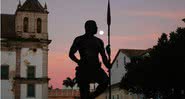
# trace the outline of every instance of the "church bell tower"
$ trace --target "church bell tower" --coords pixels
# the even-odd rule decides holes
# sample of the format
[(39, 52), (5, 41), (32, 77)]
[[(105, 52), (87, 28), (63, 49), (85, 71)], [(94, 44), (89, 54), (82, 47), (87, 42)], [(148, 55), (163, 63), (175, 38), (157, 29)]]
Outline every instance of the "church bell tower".
[(22, 5), (20, 0), (15, 13), (15, 22), (16, 42), (16, 69), (14, 86), (15, 98), (13, 99), (48, 99), (48, 80), (49, 82), (48, 73), (48, 47), (51, 41), (51, 40), (48, 39), (48, 16), (49, 12), (47, 10), (47, 5), (42, 6), (38, 0), (26, 0)]
[(38, 39), (48, 39), (48, 14), (46, 2), (44, 7), (40, 4), (38, 0), (26, 0), (24, 4), (22, 6), (20, 0), (15, 14), (15, 29), (17, 37), (23, 38)]

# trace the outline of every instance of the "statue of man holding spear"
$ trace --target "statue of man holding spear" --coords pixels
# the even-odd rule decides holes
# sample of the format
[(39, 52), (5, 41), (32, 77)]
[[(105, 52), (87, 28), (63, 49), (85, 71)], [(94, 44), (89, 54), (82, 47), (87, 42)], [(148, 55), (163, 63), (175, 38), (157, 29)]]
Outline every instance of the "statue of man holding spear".
[[(95, 36), (94, 36), (97, 32), (98, 28), (95, 21), (93, 20), (88, 20), (85, 24), (85, 34), (80, 36), (76, 37), (70, 49), (69, 56), (72, 60), (78, 64), (78, 65), (76, 68), (76, 79), (78, 84), (80, 88), (80, 95), (81, 99), (94, 99), (98, 96), (105, 91), (109, 84), (109, 99), (111, 99), (111, 67), (110, 63), (111, 59), (110, 57), (111, 53), (110, 44), (110, 29), (111, 21), (110, 6), (110, 2), (108, 1), (107, 19), (108, 29), (108, 44), (106, 48), (106, 51), (108, 55), (108, 59), (105, 52), (104, 45), (103, 41), (99, 38)], [(104, 64), (109, 70), (109, 78), (103, 69), (101, 67), (101, 63), (98, 56), (100, 54), (101, 56)], [(93, 93), (90, 93), (89, 86), (90, 83), (98, 83), (98, 87), (96, 89)], [(75, 55), (75, 54), (79, 50), (80, 58), (79, 60)]]
[[(109, 78), (105, 72), (101, 67), (101, 63), (98, 56), (101, 55), (104, 64), (109, 70), (110, 68), (110, 62), (107, 57), (105, 52), (104, 45), (103, 41), (99, 38), (95, 36), (94, 36), (97, 32), (97, 27), (96, 22), (92, 20), (88, 20), (85, 24), (85, 34), (80, 36), (76, 37), (70, 49), (69, 56), (72, 60), (78, 64), (78, 66), (76, 69), (76, 79), (78, 84), (80, 88), (80, 93), (81, 99), (93, 99), (98, 96), (103, 92), (105, 91), (109, 83)], [(98, 86), (94, 92), (90, 94), (89, 85), (91, 83), (96, 83), (94, 82), (98, 83)], [(79, 50), (80, 58), (79, 60), (75, 55), (75, 54)]]

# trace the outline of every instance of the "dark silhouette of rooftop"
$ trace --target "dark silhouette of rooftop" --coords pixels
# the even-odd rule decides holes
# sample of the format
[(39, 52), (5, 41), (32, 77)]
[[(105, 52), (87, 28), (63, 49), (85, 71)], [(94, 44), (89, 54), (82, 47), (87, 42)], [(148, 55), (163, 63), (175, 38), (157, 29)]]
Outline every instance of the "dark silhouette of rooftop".
[(15, 38), (16, 37), (15, 26), (15, 15), (9, 14), (1, 14), (1, 38)]
[(50, 13), (46, 10), (47, 8), (46, 4), (44, 8), (41, 4), (40, 4), (38, 0), (26, 0), (23, 5), (18, 8), (17, 11), (22, 11), (35, 12), (46, 13)]

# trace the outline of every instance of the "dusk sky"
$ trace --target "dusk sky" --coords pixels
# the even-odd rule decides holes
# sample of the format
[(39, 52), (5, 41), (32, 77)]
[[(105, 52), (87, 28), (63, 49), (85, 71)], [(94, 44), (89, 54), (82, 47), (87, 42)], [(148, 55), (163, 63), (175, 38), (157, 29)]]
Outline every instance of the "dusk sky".
[[(110, 0), (111, 6), (112, 21), (111, 28), (111, 39), (112, 57), (113, 59), (119, 48), (120, 49), (145, 49), (150, 48), (157, 43), (158, 37), (163, 33), (169, 33), (177, 28), (185, 25), (181, 20), (185, 17), (185, 0)], [(52, 41), (49, 47), (49, 70), (48, 74), (51, 79), (50, 81), (50, 85), (52, 84), (54, 88), (62, 88), (62, 84), (63, 80), (67, 77), (74, 77), (76, 64), (69, 59), (68, 55), (70, 47), (73, 41), (76, 36), (84, 34), (84, 23), (89, 19), (97, 21), (98, 29), (102, 30), (106, 33), (103, 35), (96, 34), (96, 36), (104, 40), (105, 45), (107, 45), (107, 25), (106, 21), (107, 9), (107, 0), (39, 0), (43, 6), (46, 1), (48, 8), (49, 14), (48, 25), (49, 37)], [(1, 0), (1, 13), (14, 14), (19, 0)], [(21, 0), (22, 4), (26, 0)]]

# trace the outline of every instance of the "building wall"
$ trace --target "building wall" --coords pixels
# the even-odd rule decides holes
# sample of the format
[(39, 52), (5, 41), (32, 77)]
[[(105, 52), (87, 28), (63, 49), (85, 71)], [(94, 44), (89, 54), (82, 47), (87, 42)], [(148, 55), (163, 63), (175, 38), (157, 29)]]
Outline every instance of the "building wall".
[[(120, 89), (118, 88), (120, 87), (115, 87), (117, 88), (113, 88), (111, 92), (112, 92), (111, 95), (111, 99), (143, 99), (143, 97), (141, 95), (131, 94), (124, 90)], [(109, 99), (109, 95), (108, 90), (102, 94), (98, 97), (95, 99)]]
[(14, 93), (12, 89), (13, 85), (13, 77), (15, 76), (16, 60), (16, 52), (14, 51), (1, 51), (1, 65), (9, 65), (9, 80), (1, 80), (1, 99), (14, 99)]
[[(111, 84), (115, 84), (120, 82), (122, 78), (125, 74), (126, 73), (125, 66), (125, 61), (126, 63), (130, 62), (130, 58), (128, 57), (124, 54), (120, 52), (119, 53), (115, 61), (112, 66), (111, 73)], [(125, 59), (124, 58), (126, 58), (126, 62)]]
[(42, 65), (43, 77), (49, 78), (48, 77), (48, 45), (46, 45), (46, 46), (42, 48), (42, 56), (43, 54), (42, 58), (43, 62)]
[(12, 90), (12, 84), (10, 80), (1, 80), (1, 99), (14, 99), (14, 92)]
[[(51, 96), (47, 98), (50, 99), (77, 99), (73, 97), (68, 97), (56, 96), (52, 96), (54, 97)], [(78, 99), (80, 99), (79, 97)]]
[(35, 66), (35, 71), (36, 69), (35, 76), (36, 78), (40, 78), (44, 76), (43, 75), (42, 64), (43, 62), (42, 57), (43, 59), (42, 55), (43, 57), (42, 49), (40, 48), (34, 48), (36, 49), (35, 53), (32, 48), (22, 48), (21, 51), (21, 77), (22, 77), (26, 78), (27, 76), (27, 68), (29, 65), (34, 66)]
[[(36, 38), (42, 38), (47, 39), (48, 37), (48, 15), (46, 14), (40, 13), (24, 12), (17, 12), (16, 15), (16, 31), (19, 36), (21, 36), (25, 38), (29, 38), (30, 36), (31, 34), (31, 36), (35, 35)], [(24, 33), (23, 30), (23, 21), (25, 17), (28, 17), (29, 18), (29, 22), (28, 33)], [(37, 33), (37, 19), (40, 18), (41, 18), (42, 22), (42, 31), (41, 33)]]
[(80, 94), (79, 90), (71, 89), (51, 89), (53, 90), (49, 90), (48, 95), (48, 99), (80, 99)]
[(42, 98), (40, 99), (48, 99), (48, 83), (44, 83), (46, 84), (42, 84), (42, 90), (41, 88), (42, 92)]
[[(117, 88), (113, 89), (112, 95), (112, 99), (139, 99), (133, 94), (129, 94), (127, 91), (123, 90), (120, 90), (118, 86)], [(114, 97), (115, 98), (113, 98), (113, 97)]]
[[(115, 60), (112, 66), (111, 73), (111, 85), (112, 85), (119, 84), (117, 86), (113, 86), (111, 92), (112, 92), (111, 97), (113, 99), (143, 99), (140, 95), (132, 94), (129, 93), (125, 90), (119, 88), (119, 86), (120, 80), (121, 81), (123, 76), (124, 76), (126, 72), (125, 67), (126, 63), (129, 63), (131, 61), (130, 58), (123, 53), (121, 52), (119, 52), (118, 55)], [(105, 92), (95, 99), (109, 99), (109, 93), (107, 89)]]
[[(43, 88), (42, 84), (36, 84), (35, 87), (35, 97), (32, 98), (28, 97), (27, 96), (27, 84), (21, 84), (21, 99), (44, 99), (42, 95), (42, 86)], [(47, 99), (46, 97), (45, 99)]]
[[(15, 13), (15, 28), (16, 36), (21, 38), (16, 41), (15, 42), (10, 40), (10, 42), (14, 46), (10, 48), (6, 48), (6, 43), (9, 43), (9, 40), (5, 41), (7, 42), (0, 45), (3, 46), (3, 50), (1, 50), (1, 64), (4, 65), (9, 65), (9, 80), (1, 80), (1, 94), (2, 94), (0, 99), (48, 99), (48, 83), (46, 79), (49, 77), (47, 76), (48, 70), (48, 20), (48, 13), (29, 12), (23, 11), (25, 12), (19, 12), (19, 11)], [(29, 65), (34, 66), (35, 66), (35, 77), (38, 78), (44, 79), (43, 82), (39, 80), (25, 79), (21, 79), (23, 78), (27, 78), (27, 70)], [(36, 97), (34, 98), (28, 98), (27, 95), (27, 83), (31, 83), (35, 83)], [(24, 28), (23, 23), (25, 17), (28, 17), (29, 21), (28, 27), (28, 31), (26, 34), (23, 29)], [(37, 20), (39, 17), (42, 21), (41, 33), (37, 33)], [(41, 41), (37, 42), (32, 42), (31, 39), (34, 40), (38, 39)], [(29, 41), (24, 42), (25, 37), (26, 38), (30, 39), (30, 43)], [(16, 80), (12, 79), (16, 76)], [(36, 48), (36, 51), (32, 50)], [(23, 77), (21, 78), (19, 80), (19, 77)], [(11, 51), (8, 50), (13, 50)]]

